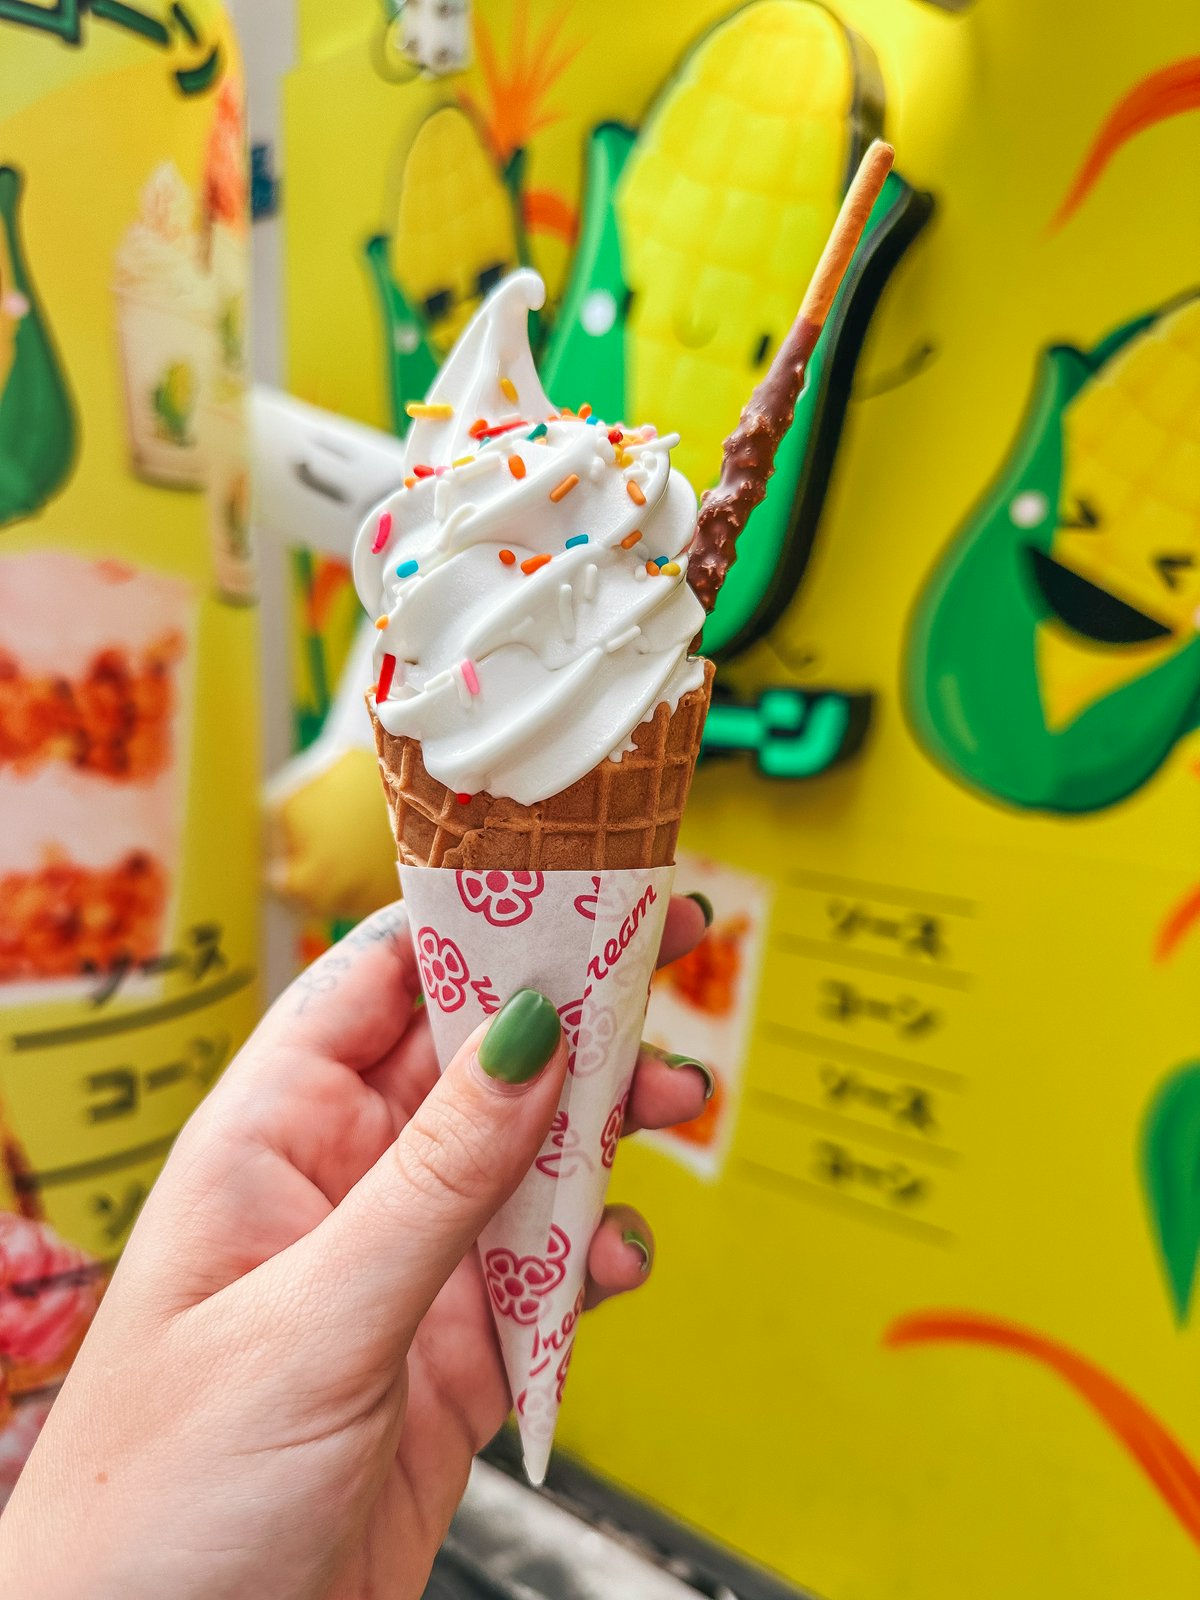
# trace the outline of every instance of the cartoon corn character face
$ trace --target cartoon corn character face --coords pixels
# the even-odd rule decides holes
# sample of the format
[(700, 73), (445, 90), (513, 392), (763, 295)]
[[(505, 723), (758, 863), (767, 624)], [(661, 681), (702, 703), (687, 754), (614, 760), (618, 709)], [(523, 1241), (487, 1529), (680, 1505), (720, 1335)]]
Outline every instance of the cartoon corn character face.
[(439, 357), (445, 355), (486, 294), (519, 263), (513, 201), (469, 114), (454, 105), (434, 111), (420, 126), (406, 159), (390, 253), (392, 273), (411, 307), (421, 315), (427, 340)]
[(1200, 723), (1200, 296), (1117, 332), (1088, 357), (1068, 348), (1053, 350), (1030, 418), (1000, 482), (936, 571), (918, 609), (909, 661), (910, 704), (918, 732), (933, 753), (974, 785), (1018, 805), (1060, 812), (1090, 811), (1121, 800), (1149, 779), (1182, 736)]
[(881, 129), (882, 93), (872, 56), (823, 6), (791, 0), (758, 0), (712, 30), (685, 63), (644, 126), (616, 193), (624, 272), (629, 291), (627, 415), (687, 419), (675, 455), (680, 469), (698, 488), (712, 482), (720, 466), (722, 440), (788, 327), (865, 144)]

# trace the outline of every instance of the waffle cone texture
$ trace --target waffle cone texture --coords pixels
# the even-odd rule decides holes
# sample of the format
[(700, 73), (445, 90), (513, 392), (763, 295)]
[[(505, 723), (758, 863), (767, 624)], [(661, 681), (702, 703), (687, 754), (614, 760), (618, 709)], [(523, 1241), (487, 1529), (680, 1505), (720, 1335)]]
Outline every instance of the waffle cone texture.
[(704, 685), (681, 698), (673, 714), (664, 701), (632, 734), (634, 747), (617, 761), (605, 759), (569, 788), (529, 806), (482, 792), (465, 802), (427, 773), (418, 741), (389, 734), (376, 719), (373, 696), (366, 697), (372, 716), (376, 749), (401, 865), (462, 869), (573, 871), (654, 867), (672, 864), (678, 832), (698, 753), (710, 698), (714, 667), (706, 661)]

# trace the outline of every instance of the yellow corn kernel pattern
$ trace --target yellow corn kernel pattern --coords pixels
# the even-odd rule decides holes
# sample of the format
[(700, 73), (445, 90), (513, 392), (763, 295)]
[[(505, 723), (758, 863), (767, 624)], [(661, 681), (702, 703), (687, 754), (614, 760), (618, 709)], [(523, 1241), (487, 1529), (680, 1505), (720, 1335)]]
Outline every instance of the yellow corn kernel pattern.
[(1064, 469), (1059, 511), (1062, 519), (1080, 521), (1084, 508), (1095, 526), (1058, 528), (1051, 549), (1056, 560), (1171, 629), (1172, 635), (1143, 645), (1102, 648), (1068, 637), (1052, 623), (1039, 632), (1038, 657), (1044, 707), (1051, 727), (1071, 720), (1097, 697), (1158, 664), (1195, 638), (1200, 597), (1200, 297), (1179, 305), (1123, 348), (1079, 394), (1064, 413)]
[(700, 488), (719, 471), (721, 443), (792, 320), (840, 202), (851, 143), (855, 88), (853, 58), (845, 32), (826, 9), (800, 0), (759, 0), (713, 30), (684, 64), (642, 133), (617, 193), (625, 275), (634, 296), (630, 314), (628, 416), (678, 426), (684, 437), (673, 455), (678, 467)]
[[(439, 354), (445, 354), (483, 297), (479, 293), (480, 273), (510, 272), (518, 263), (516, 232), (510, 196), (471, 118), (458, 107), (446, 106), (433, 113), (420, 126), (405, 161), (396, 221), (391, 240), (392, 274), (415, 309), (425, 318), (431, 343)], [(446, 295), (446, 308), (431, 314), (425, 307), (432, 298)]]

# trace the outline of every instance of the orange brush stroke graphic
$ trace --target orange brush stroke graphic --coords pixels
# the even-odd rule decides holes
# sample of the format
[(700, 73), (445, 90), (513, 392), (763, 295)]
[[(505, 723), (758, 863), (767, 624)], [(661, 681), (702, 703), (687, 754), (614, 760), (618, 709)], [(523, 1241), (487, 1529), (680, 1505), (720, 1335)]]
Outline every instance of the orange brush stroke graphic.
[(315, 633), (321, 633), (328, 622), (334, 602), (350, 580), (349, 568), (333, 558), (320, 558), (316, 570), (307, 602), (309, 627)]
[(1200, 920), (1200, 885), (1196, 885), (1167, 914), (1158, 932), (1155, 943), (1154, 957), (1155, 963), (1162, 963), (1170, 959), (1178, 945), (1191, 928)]
[[(476, 53), (487, 93), (487, 114), (479, 117), (486, 127), (496, 158), (503, 166), (517, 150), (526, 146), (532, 136), (559, 121), (565, 113), (548, 109), (547, 103), (551, 90), (582, 49), (582, 42), (568, 43), (559, 38), (571, 14), (568, 6), (546, 20), (540, 31), (530, 37), (530, 0), (516, 0), (513, 10), (508, 62), (502, 61), (496, 38), (481, 14), (477, 15), (474, 29)], [(457, 98), (478, 116), (481, 110), (465, 90)]]
[(1127, 91), (1105, 120), (1047, 231), (1052, 234), (1060, 229), (1079, 208), (1117, 151), (1133, 137), (1161, 121), (1200, 107), (1200, 56), (1179, 61), (1144, 78)]
[(549, 190), (531, 190), (524, 193), (522, 211), (524, 223), (529, 231), (556, 235), (569, 245), (574, 243), (578, 227), (578, 213), (561, 195)]
[(1080, 1396), (1131, 1454), (1195, 1543), (1200, 1546), (1200, 1470), (1157, 1418), (1139, 1400), (1082, 1355), (1036, 1332), (989, 1316), (965, 1311), (913, 1312), (896, 1320), (884, 1335), (884, 1346), (894, 1349), (934, 1342), (979, 1344), (1022, 1354), (1055, 1372)]

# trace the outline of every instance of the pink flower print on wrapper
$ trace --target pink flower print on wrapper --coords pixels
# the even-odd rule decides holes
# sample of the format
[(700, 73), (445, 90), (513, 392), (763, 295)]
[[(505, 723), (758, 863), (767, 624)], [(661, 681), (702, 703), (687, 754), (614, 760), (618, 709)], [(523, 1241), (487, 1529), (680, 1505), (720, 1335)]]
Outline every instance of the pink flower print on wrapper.
[(557, 1419), (559, 1405), (543, 1387), (537, 1387), (532, 1390), (522, 1390), (516, 1401), (516, 1410), (528, 1434), (541, 1439), (548, 1439), (552, 1437)]
[(595, 1072), (604, 1065), (616, 1031), (616, 1017), (608, 1006), (587, 1005), (587, 996), (559, 1007), (559, 1014), (568, 1044), (568, 1070), (574, 1077), (583, 1078)]
[(10, 1366), (47, 1366), (65, 1355), (90, 1321), (98, 1302), (98, 1264), (84, 1252), (60, 1239), (48, 1225), (7, 1213), (0, 1213), (0, 1357)]
[(534, 1326), (538, 1319), (542, 1299), (561, 1283), (565, 1275), (565, 1262), (570, 1252), (570, 1239), (556, 1225), (552, 1225), (545, 1258), (532, 1255), (519, 1257), (510, 1249), (499, 1247), (488, 1251), (484, 1259), (485, 1276), (490, 1297), (498, 1315), (510, 1318), (522, 1326)]
[(420, 928), (415, 939), (418, 959), (427, 997), (446, 1013), (458, 1010), (464, 1003), (470, 975), (465, 959), (453, 940), (441, 937), (433, 927)]
[(601, 1136), (601, 1160), (604, 1168), (609, 1169), (613, 1167), (623, 1127), (625, 1112), (630, 1092), (626, 1090), (609, 1114)]
[(555, 1114), (546, 1146), (535, 1162), (537, 1169), (550, 1178), (570, 1177), (580, 1170), (592, 1170), (592, 1164), (583, 1148), (579, 1135), (570, 1125), (567, 1112), (561, 1109)]
[(533, 902), (544, 890), (544, 877), (540, 872), (460, 871), (456, 874), (459, 895), (469, 911), (481, 913), (493, 927), (508, 927), (524, 923), (533, 913)]

